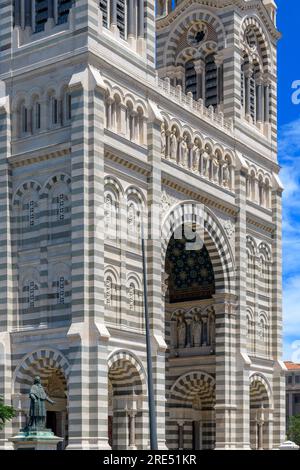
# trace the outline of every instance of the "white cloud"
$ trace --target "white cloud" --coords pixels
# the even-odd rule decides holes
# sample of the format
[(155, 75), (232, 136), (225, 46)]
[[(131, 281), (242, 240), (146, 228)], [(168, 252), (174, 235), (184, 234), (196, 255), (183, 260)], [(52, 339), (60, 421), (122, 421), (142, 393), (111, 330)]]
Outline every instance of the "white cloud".
[(280, 176), (285, 188), (283, 195), (283, 272), (284, 276), (283, 289), (283, 314), (284, 336), (284, 354), (285, 358), (291, 358), (293, 341), (300, 338), (300, 233), (300, 118), (282, 127), (279, 132), (279, 140), (278, 144), (279, 152), (279, 159), (282, 169)]

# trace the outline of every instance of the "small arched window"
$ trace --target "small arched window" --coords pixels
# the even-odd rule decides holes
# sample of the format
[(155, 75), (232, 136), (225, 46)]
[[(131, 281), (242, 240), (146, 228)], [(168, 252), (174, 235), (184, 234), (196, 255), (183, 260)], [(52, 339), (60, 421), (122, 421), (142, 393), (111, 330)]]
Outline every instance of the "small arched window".
[(218, 72), (217, 67), (215, 63), (215, 59), (214, 54), (209, 54), (205, 60), (205, 107), (214, 106), (218, 106)]
[(190, 92), (193, 94), (193, 98), (196, 99), (197, 97), (197, 76), (194, 64), (194, 59), (190, 60), (185, 63), (185, 89), (186, 93)]

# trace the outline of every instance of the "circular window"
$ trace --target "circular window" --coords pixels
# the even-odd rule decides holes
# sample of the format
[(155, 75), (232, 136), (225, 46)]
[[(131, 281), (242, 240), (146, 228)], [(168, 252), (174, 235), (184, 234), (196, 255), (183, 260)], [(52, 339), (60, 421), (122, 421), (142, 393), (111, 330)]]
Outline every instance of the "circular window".
[(187, 40), (190, 45), (198, 47), (202, 42), (206, 40), (207, 36), (207, 27), (205, 23), (199, 22), (194, 24), (190, 27), (190, 28), (187, 34)]

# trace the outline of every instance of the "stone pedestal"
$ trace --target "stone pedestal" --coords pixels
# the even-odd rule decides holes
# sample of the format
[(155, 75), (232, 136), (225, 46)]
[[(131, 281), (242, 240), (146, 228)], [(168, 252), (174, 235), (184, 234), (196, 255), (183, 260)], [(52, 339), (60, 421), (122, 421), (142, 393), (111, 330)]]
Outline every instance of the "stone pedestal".
[(44, 429), (46, 430), (32, 431), (21, 430), (17, 435), (12, 437), (11, 440), (13, 443), (15, 450), (57, 450), (57, 444), (63, 440), (63, 438), (54, 435), (52, 431), (48, 429)]

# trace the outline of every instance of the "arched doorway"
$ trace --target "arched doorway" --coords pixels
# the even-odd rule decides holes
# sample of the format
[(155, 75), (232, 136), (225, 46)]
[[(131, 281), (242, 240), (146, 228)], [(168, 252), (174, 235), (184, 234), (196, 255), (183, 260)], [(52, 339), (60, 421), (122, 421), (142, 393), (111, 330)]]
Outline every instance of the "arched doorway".
[(58, 444), (58, 449), (63, 450), (68, 444), (68, 387), (69, 365), (67, 361), (59, 351), (53, 350), (38, 350), (26, 356), (22, 361), (19, 367), (15, 370), (14, 377), (14, 401), (15, 405), (20, 412), (14, 423), (14, 429), (16, 432), (27, 424), (29, 408), (29, 392), (35, 376), (40, 376), (41, 382), (47, 393), (55, 402), (54, 404), (46, 403), (46, 412), (47, 410), (46, 424), (47, 428), (51, 429), (56, 435), (63, 438), (62, 442)]
[(169, 448), (188, 449), (202, 450), (214, 448), (215, 440), (215, 415), (214, 411), (215, 399), (215, 379), (210, 375), (201, 371), (192, 371), (178, 378), (171, 388), (169, 399), (169, 433), (167, 433), (167, 443)]
[(272, 448), (272, 444), (270, 441), (270, 436), (273, 432), (270, 428), (272, 424), (272, 410), (270, 394), (267, 383), (263, 377), (255, 373), (250, 379), (250, 385), (249, 389), (250, 397), (250, 443), (251, 449), (260, 450), (268, 449)]
[(147, 426), (145, 422), (146, 417), (145, 402), (145, 377), (142, 369), (139, 363), (130, 353), (120, 352), (114, 355), (109, 361), (108, 381), (109, 381), (108, 391), (109, 395), (108, 400), (109, 405), (108, 416), (108, 427), (109, 443), (113, 450), (133, 450), (146, 448), (146, 439), (145, 430)]

